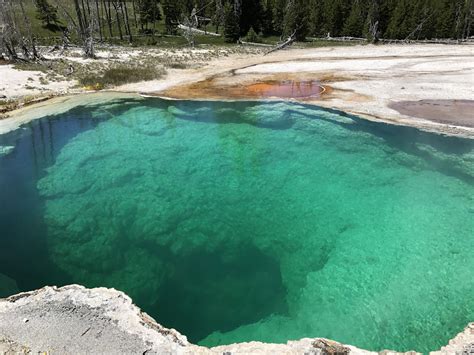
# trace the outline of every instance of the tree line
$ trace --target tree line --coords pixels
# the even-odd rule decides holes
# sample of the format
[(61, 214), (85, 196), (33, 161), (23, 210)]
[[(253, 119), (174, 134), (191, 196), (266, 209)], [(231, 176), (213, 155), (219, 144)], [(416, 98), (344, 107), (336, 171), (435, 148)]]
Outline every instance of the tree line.
[[(265, 35), (281, 35), (286, 36), (296, 31), (299, 40), (303, 40), (308, 36), (317, 37), (328, 36), (337, 37), (341, 36), (362, 37), (372, 40), (379, 38), (394, 39), (431, 39), (435, 38), (452, 39), (465, 39), (471, 36), (471, 29), (474, 12), (474, 0), (313, 0), (235, 0), (226, 3), (224, 19), (229, 39), (234, 39), (238, 36), (243, 36), (252, 28), (258, 33)], [(222, 18), (211, 13), (210, 15), (215, 21)], [(216, 5), (215, 14), (220, 6)]]
[[(114, 38), (132, 43), (136, 35), (153, 35), (160, 31), (170, 35), (179, 35), (183, 29), (198, 29), (213, 26), (213, 30), (223, 34), (227, 42), (235, 42), (246, 36), (284, 36), (295, 35), (297, 40), (304, 40), (308, 37), (334, 37), (347, 36), (367, 39), (374, 42), (381, 38), (388, 39), (452, 39), (463, 40), (471, 36), (471, 28), (474, 15), (474, 0), (0, 0), (0, 50), (13, 58), (18, 57), (17, 48), (26, 56), (34, 58), (37, 54), (35, 45), (36, 41), (31, 24), (33, 20), (40, 20), (45, 28), (63, 31), (63, 47), (67, 45), (69, 34), (74, 33), (83, 43), (86, 56), (94, 56), (93, 43)], [(30, 18), (25, 8), (27, 2), (33, 2), (36, 10), (35, 19)], [(157, 24), (162, 24), (159, 31)]]

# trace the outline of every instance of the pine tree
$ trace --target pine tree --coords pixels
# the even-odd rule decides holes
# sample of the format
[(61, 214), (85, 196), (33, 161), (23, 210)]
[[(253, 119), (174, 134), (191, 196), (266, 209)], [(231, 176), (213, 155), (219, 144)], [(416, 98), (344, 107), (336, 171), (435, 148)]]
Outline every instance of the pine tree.
[(379, 31), (383, 36), (388, 38), (387, 35), (387, 30), (393, 14), (399, 0), (376, 0), (378, 4), (379, 10), (379, 27)]
[(309, 7), (310, 7), (309, 12), (309, 33), (316, 36), (320, 36), (324, 35), (324, 23), (323, 0), (311, 0)]
[(355, 0), (353, 3), (350, 14), (346, 21), (343, 28), (343, 34), (349, 36), (357, 37), (361, 37), (362, 35), (364, 23), (364, 17), (363, 11), (360, 0)]
[(275, 0), (274, 4), (274, 8), (273, 19), (274, 29), (277, 33), (282, 34), (283, 32), (283, 26), (286, 8), (287, 6), (287, 0)]
[(414, 5), (413, 9), (410, 23), (411, 27), (411, 39), (424, 39), (431, 38), (435, 24), (436, 19), (435, 10), (431, 7), (430, 9), (430, 0), (418, 0)]
[(171, 35), (177, 34), (178, 23), (180, 14), (179, 7), (176, 0), (162, 0), (162, 5), (163, 13), (165, 17), (165, 22), (166, 32)]
[(46, 27), (50, 27), (52, 25), (57, 25), (59, 22), (57, 12), (57, 8), (56, 8), (49, 4), (47, 0), (35, 0), (35, 4), (37, 9), (37, 18), (42, 21), (44, 26)]
[(219, 27), (225, 23), (225, 17), (224, 6), (222, 2), (222, 0), (216, 0), (215, 3), (215, 10), (213, 15), (212, 16), (212, 21), (213, 23), (216, 27), (216, 32), (219, 32)]
[(194, 0), (177, 0), (175, 1), (179, 3), (181, 13), (189, 15), (192, 11), (195, 6), (195, 4)]
[(444, 0), (441, 10), (437, 17), (436, 34), (437, 38), (455, 38), (455, 3), (451, 0)]
[(275, 32), (273, 21), (274, 5), (274, 0), (267, 0), (265, 6), (263, 14), (262, 23), (262, 31), (265, 36), (268, 36), (274, 34)]
[(252, 26), (248, 32), (246, 36), (246, 41), (254, 43), (258, 43), (261, 42), (260, 38), (253, 28)]
[(410, 20), (412, 17), (411, 6), (408, 0), (400, 0), (397, 5), (391, 17), (387, 30), (386, 35), (388, 38), (401, 39), (405, 39), (414, 29)]
[(138, 11), (140, 18), (140, 22), (142, 30), (144, 30), (144, 28), (148, 28), (148, 23), (155, 23), (161, 19), (161, 14), (158, 1), (156, 0), (138, 0)]
[(308, 21), (307, 0), (289, 0), (286, 11), (284, 19), (284, 30), (283, 34), (287, 36), (292, 35), (296, 30), (296, 39), (299, 41), (304, 41), (308, 33)]
[(345, 12), (350, 11), (350, 6), (347, 1), (341, 0), (326, 0), (324, 10), (326, 14), (325, 29), (324, 27), (326, 33), (330, 33), (332, 37), (340, 36), (342, 32), (345, 18)]
[(362, 34), (369, 42), (374, 43), (378, 42), (381, 27), (380, 8), (379, 0), (370, 0), (370, 2), (367, 6), (367, 14)]
[(239, 26), (240, 26), (240, 34), (244, 35), (252, 28), (258, 33), (262, 28), (262, 20), (264, 12), (264, 9), (262, 5), (261, 0), (241, 0), (241, 10)]
[(226, 42), (230, 43), (234, 43), (240, 38), (240, 34), (239, 19), (236, 13), (234, 8), (231, 4), (227, 3), (224, 9), (225, 16), (224, 31), (224, 37)]

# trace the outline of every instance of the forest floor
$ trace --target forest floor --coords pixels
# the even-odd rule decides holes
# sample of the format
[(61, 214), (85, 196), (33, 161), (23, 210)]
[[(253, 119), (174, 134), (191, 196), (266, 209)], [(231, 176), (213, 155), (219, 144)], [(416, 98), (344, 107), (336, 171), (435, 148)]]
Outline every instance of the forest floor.
[[(61, 58), (55, 54), (44, 53), (48, 60), (45, 65), (29, 64), (16, 65), (0, 63), (0, 98), (0, 113), (3, 106), (4, 116), (16, 115), (11, 110), (28, 102), (53, 96), (89, 92), (101, 89), (180, 99), (218, 100), (249, 99), (290, 99), (355, 114), (371, 120), (413, 126), (426, 130), (455, 135), (474, 137), (474, 44), (452, 45), (412, 44), (408, 45), (367, 45), (298, 49), (294, 48), (265, 55), (266, 48), (252, 47), (215, 47), (192, 49), (125, 48), (115, 47), (98, 49), (98, 59), (82, 59), (78, 48), (70, 50)], [(109, 74), (111, 69), (129, 73), (135, 80), (122, 75), (118, 78)], [(142, 81), (134, 82), (138, 76)]]

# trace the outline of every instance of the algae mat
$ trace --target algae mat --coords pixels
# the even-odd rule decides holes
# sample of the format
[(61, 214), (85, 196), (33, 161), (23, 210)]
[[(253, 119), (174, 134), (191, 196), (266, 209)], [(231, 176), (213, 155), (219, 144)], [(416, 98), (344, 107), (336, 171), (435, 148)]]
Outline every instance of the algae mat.
[[(203, 346), (255, 340), (279, 342), (306, 337), (324, 337), (374, 350), (386, 349), (429, 351), (440, 347), (474, 318), (474, 141), (438, 136), (411, 129), (367, 122), (354, 117), (303, 105), (280, 102), (245, 102), (223, 103), (124, 99), (100, 106), (79, 107), (61, 115), (46, 117), (0, 139), (1, 145), (16, 147), (0, 159), (2, 198), (12, 202), (0, 215), (5, 244), (0, 272), (15, 280), (21, 289), (52, 282), (114, 287), (128, 293), (136, 303), (167, 327), (174, 327)], [(14, 260), (34, 260), (24, 266)], [(23, 250), (33, 243), (33, 252)]]

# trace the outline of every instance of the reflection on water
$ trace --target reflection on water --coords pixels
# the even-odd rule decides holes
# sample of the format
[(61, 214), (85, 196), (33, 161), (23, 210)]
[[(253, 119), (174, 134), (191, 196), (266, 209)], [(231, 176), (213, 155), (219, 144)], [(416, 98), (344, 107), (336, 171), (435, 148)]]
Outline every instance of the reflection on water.
[(245, 90), (252, 96), (263, 98), (267, 97), (288, 98), (318, 98), (324, 89), (318, 81), (310, 80), (305, 81), (293, 80), (284, 80), (282, 81), (272, 81), (252, 84), (245, 87)]
[[(77, 108), (59, 116), (43, 118), (0, 138), (0, 146), (15, 146), (14, 150), (0, 158), (0, 241), (0, 296), (52, 284), (79, 283), (90, 287), (101, 286), (114, 287), (128, 293), (138, 305), (166, 326), (177, 328), (195, 342), (211, 345), (253, 340), (281, 342), (296, 338), (321, 336), (375, 350), (386, 348), (425, 351), (438, 348), (473, 319), (474, 260), (470, 254), (474, 247), (474, 142), (419, 132), (413, 129), (372, 123), (349, 116), (298, 104), (245, 102), (203, 102), (148, 100), (122, 100), (98, 107)], [(287, 84), (293, 95), (311, 93), (311, 86)], [(273, 88), (257, 87), (256, 91), (271, 95)]]

